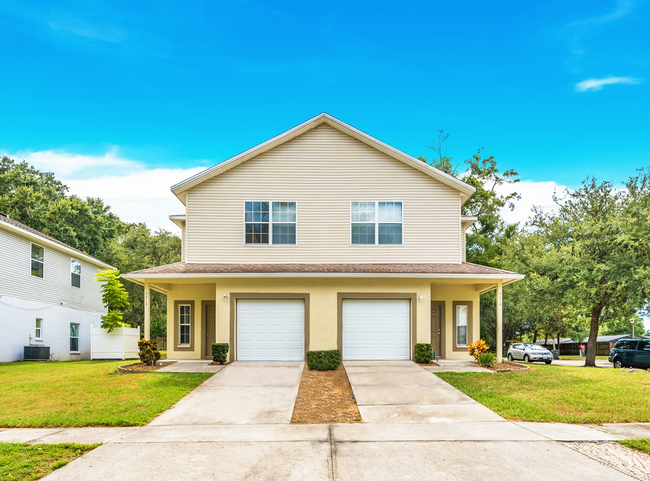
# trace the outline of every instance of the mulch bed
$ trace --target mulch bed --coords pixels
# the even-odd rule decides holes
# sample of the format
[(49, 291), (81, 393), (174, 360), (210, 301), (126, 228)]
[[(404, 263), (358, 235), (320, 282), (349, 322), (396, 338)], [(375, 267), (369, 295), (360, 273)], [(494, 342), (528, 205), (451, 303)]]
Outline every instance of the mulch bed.
[(155, 366), (150, 366), (145, 364), (141, 362), (137, 363), (120, 366), (118, 368), (118, 372), (153, 372), (168, 366), (174, 363), (176, 361), (158, 361)]
[(342, 364), (336, 370), (328, 371), (311, 371), (305, 365), (291, 421), (292, 424), (318, 424), (363, 422), (356, 403), (345, 369)]
[(439, 364), (434, 361), (433, 361), (429, 363), (417, 363), (418, 365), (423, 366), (439, 366)]

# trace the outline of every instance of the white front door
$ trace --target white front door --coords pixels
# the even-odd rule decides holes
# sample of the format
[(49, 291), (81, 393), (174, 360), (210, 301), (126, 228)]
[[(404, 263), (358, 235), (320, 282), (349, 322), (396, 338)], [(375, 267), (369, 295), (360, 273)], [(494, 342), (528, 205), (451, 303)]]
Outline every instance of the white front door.
[(303, 300), (285, 299), (277, 300), (255, 299), (243, 299), (237, 301), (237, 361), (259, 361), (266, 360), (289, 361), (304, 361), (304, 351), (305, 337), (304, 320), (305, 308)]
[(342, 335), (343, 347), (342, 356), (344, 360), (410, 360), (410, 300), (369, 299), (345, 299), (342, 306), (343, 310), (343, 331)]

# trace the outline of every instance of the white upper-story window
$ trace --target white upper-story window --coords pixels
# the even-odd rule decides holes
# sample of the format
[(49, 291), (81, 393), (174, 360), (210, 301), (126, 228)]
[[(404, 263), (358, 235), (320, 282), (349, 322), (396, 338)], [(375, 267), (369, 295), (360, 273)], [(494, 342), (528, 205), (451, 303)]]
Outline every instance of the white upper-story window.
[(297, 237), (296, 223), (297, 219), (296, 202), (278, 201), (246, 201), (244, 206), (245, 212), (245, 244), (250, 245), (260, 244), (261, 245), (295, 245)]
[(44, 248), (40, 246), (35, 244), (31, 244), (31, 275), (37, 277), (43, 278), (44, 266)]
[(352, 201), (350, 211), (351, 219), (351, 245), (401, 245), (403, 242), (403, 221), (402, 202), (366, 201)]
[(70, 267), (71, 271), (71, 286), (74, 287), (80, 288), (81, 280), (81, 262), (75, 259), (71, 259), (71, 263)]

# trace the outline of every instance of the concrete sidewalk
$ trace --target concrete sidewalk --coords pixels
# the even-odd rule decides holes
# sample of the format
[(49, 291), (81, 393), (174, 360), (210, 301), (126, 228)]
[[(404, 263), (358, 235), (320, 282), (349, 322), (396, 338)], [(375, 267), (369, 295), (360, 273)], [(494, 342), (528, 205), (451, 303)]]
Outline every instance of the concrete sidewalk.
[(536, 423), (483, 422), (445, 423), (380, 424), (288, 425), (275, 424), (253, 425), (169, 426), (147, 426), (122, 435), (48, 476), (47, 480), (82, 480), (93, 479), (112, 480), (245, 479), (278, 480), (386, 480), (417, 479), (490, 480), (519, 479), (515, 474), (525, 467), (527, 476), (548, 477), (549, 462), (558, 470), (553, 477), (559, 480), (583, 480), (585, 471), (596, 478), (616, 481), (633, 479), (551, 439), (564, 437), (561, 430), (569, 430), (575, 438), (596, 441), (610, 441), (619, 437), (596, 430), (579, 426), (556, 425), (555, 434)]

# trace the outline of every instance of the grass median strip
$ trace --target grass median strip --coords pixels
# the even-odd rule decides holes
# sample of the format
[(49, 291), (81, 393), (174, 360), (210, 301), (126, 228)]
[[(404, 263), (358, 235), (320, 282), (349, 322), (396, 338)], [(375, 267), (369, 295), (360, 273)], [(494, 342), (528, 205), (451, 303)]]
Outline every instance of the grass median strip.
[(619, 441), (619, 443), (628, 447), (647, 454), (650, 455), (650, 438), (640, 438), (638, 439), (631, 439)]
[(533, 366), (530, 371), (507, 373), (435, 373), (441, 378), (482, 404), (509, 420), (544, 422), (593, 423), (650, 422), (650, 404), (641, 400), (650, 399), (650, 373), (643, 371), (631, 371), (619, 369), (549, 366)]
[(99, 444), (92, 445), (72, 444), (46, 444), (0, 443), (0, 480), (14, 480), (29, 481), (38, 479), (67, 464), (74, 459), (99, 446)]
[(170, 407), (212, 375), (207, 373), (116, 373), (117, 367), (129, 361), (75, 361), (68, 362), (29, 363), (25, 362), (0, 364), (0, 427), (73, 427), (96, 426), (125, 426), (144, 425)]

